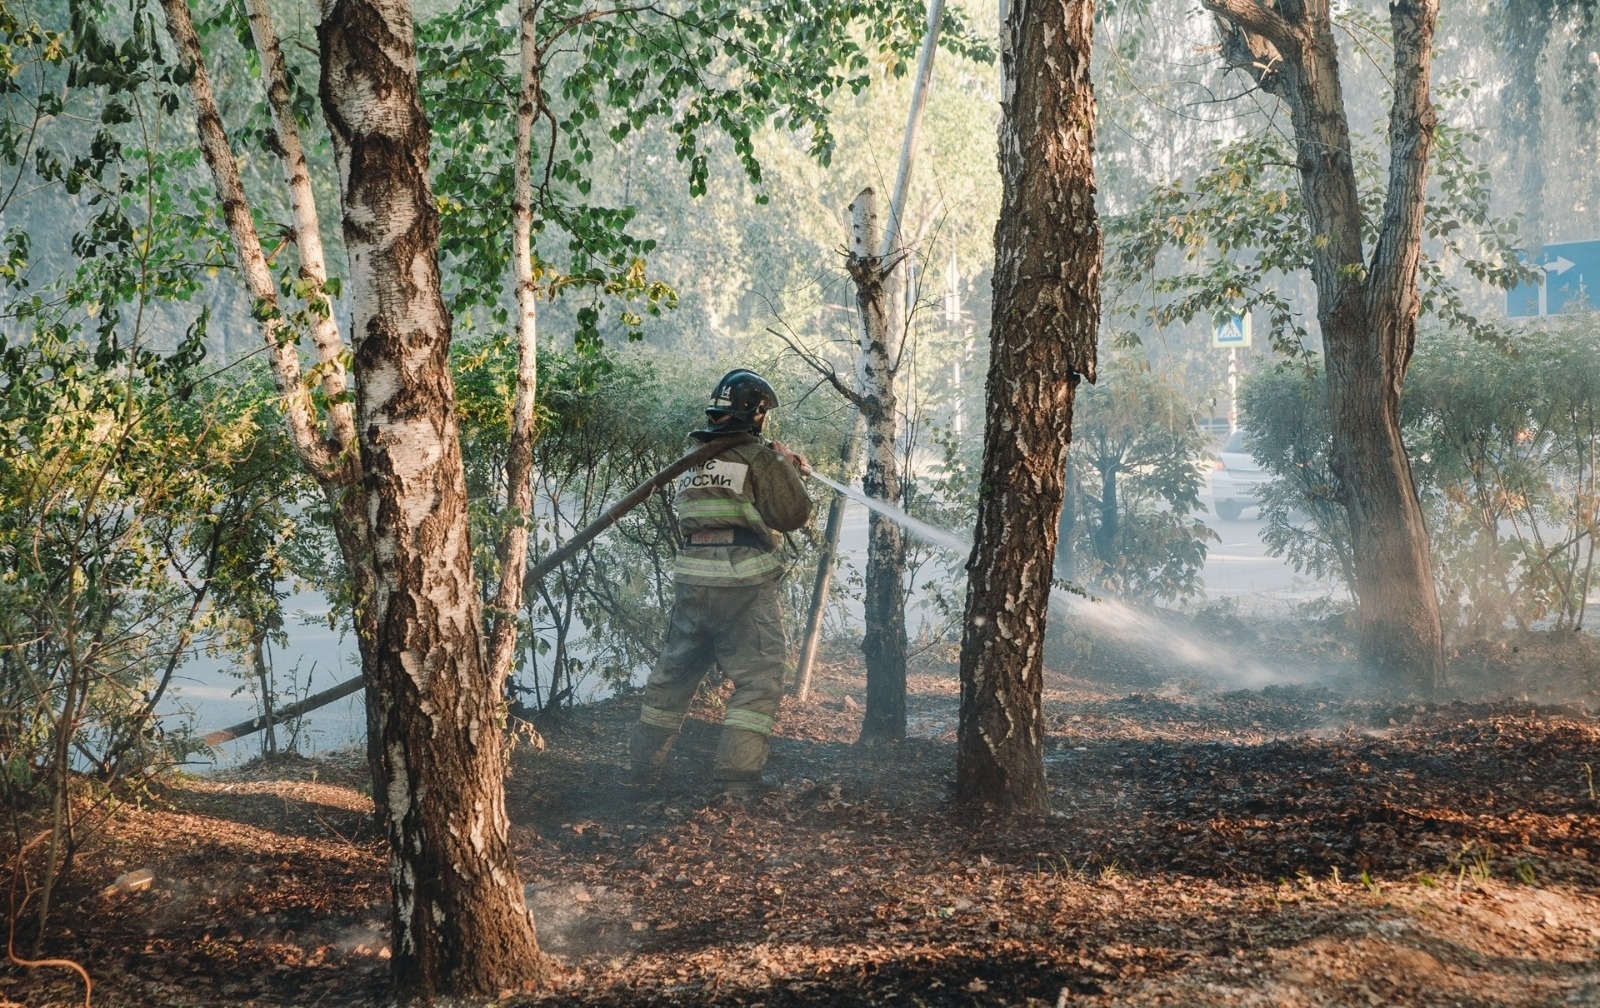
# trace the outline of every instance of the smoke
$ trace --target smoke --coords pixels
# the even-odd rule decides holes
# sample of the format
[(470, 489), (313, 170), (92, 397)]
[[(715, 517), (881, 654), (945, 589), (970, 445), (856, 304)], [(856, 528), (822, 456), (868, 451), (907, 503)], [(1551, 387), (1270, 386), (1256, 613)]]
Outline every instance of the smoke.
[(581, 882), (526, 885), (525, 899), (537, 922), (540, 944), (552, 952), (572, 956), (601, 951), (616, 951), (629, 947), (632, 907), (623, 893), (604, 885), (587, 885)]
[(1199, 674), (1229, 688), (1250, 689), (1304, 682), (1308, 677), (1269, 667), (1248, 657), (1238, 646), (1200, 637), (1192, 629), (1180, 630), (1174, 623), (1114, 599), (1102, 597), (1087, 599), (1056, 588), (1051, 595), (1051, 609), (1098, 633), (1116, 640), (1130, 650), (1149, 653), (1174, 666), (1170, 671)]

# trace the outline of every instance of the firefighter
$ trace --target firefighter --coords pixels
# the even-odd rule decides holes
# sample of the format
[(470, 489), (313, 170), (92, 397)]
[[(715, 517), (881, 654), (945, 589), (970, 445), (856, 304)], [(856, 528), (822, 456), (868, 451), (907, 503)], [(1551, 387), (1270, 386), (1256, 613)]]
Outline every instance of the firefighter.
[(787, 655), (779, 603), (779, 582), (785, 570), (778, 552), (782, 533), (798, 529), (809, 520), (812, 505), (800, 475), (809, 467), (804, 457), (761, 435), (767, 412), (780, 404), (769, 382), (750, 370), (735, 369), (716, 383), (706, 410), (707, 428), (689, 434), (694, 440), (726, 442), (726, 450), (681, 477), (675, 494), (679, 529), (684, 538), (674, 566), (674, 601), (665, 645), (646, 686), (639, 721), (635, 724), (630, 745), (633, 784), (646, 789), (655, 787), (699, 683), (714, 663), (735, 687), (726, 709), (713, 772), (719, 791), (736, 797), (767, 789), (761, 776), (780, 699)]

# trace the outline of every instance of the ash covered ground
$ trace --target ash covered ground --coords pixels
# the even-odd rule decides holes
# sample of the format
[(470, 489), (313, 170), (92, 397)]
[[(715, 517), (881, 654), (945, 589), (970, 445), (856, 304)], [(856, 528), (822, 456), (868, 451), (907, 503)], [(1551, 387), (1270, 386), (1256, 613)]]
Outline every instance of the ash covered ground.
[[(597, 1005), (1600, 1005), (1600, 812), (1592, 777), (1600, 755), (1600, 642), (1590, 635), (1532, 635), (1456, 652), (1451, 695), (1419, 703), (1361, 691), (1342, 632), (1322, 624), (1257, 623), (1232, 617), (1192, 628), (1282, 680), (1250, 689), (1107, 642), (1061, 641), (1052, 649), (1045, 702), (1053, 815), (1025, 823), (994, 823), (948, 805), (959, 687), (950, 647), (924, 649), (911, 680), (911, 739), (896, 745), (857, 747), (863, 688), (859, 664), (844, 651), (823, 668), (811, 703), (785, 703), (771, 767), (782, 790), (742, 805), (711, 798), (717, 694), (695, 709), (660, 794), (642, 798), (626, 792), (621, 751), (636, 705), (626, 698), (577, 710), (549, 730), (547, 751), (519, 750), (507, 781), (517, 847), (545, 946), (559, 962), (559, 986), (534, 1002)], [(95, 976), (98, 1005), (361, 1005), (385, 1003), (387, 887), (382, 845), (368, 818), (360, 756), (259, 765), (170, 785), (81, 852), (48, 953), (75, 958)], [(65, 972), (6, 970), (0, 1004), (82, 1004), (82, 991)], [(150, 891), (107, 897), (99, 891), (117, 874), (142, 866), (156, 874)]]

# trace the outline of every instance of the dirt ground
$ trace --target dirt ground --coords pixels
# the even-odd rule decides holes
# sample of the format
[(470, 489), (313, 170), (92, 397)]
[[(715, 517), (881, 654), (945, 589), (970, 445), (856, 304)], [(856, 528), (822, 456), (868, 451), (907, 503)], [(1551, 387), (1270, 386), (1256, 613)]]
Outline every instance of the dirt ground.
[[(548, 734), (549, 749), (516, 753), (507, 784), (524, 881), (560, 980), (538, 1003), (600, 1005), (1202, 1006), (1600, 1006), (1600, 807), (1593, 777), (1600, 754), (1600, 641), (1589, 635), (1535, 636), (1462, 650), (1452, 658), (1453, 698), (1419, 705), (1350, 690), (1347, 642), (1317, 627), (1266, 627), (1231, 618), (1207, 629), (1299, 683), (1232, 690), (1194, 669), (1175, 670), (1113, 648), (1055, 647), (1045, 696), (1053, 814), (1025, 824), (997, 824), (948, 805), (959, 684), (950, 647), (921, 652), (911, 682), (911, 738), (899, 745), (855, 746), (864, 689), (859, 665), (845, 653), (822, 670), (813, 701), (783, 707), (771, 768), (782, 790), (741, 805), (713, 800), (708, 775), (718, 716), (714, 694), (693, 713), (661, 793), (640, 798), (624, 790), (621, 750), (637, 701), (625, 698), (575, 711)], [(369, 821), (361, 757), (347, 754), (177, 779), (124, 815), (80, 857), (45, 952), (80, 962), (94, 978), (100, 1006), (353, 1006), (385, 1003), (388, 896), (383, 847)], [(82, 1005), (82, 984), (67, 970), (0, 968), (0, 1005)], [(147, 891), (104, 895), (117, 876), (141, 868), (155, 875)]]

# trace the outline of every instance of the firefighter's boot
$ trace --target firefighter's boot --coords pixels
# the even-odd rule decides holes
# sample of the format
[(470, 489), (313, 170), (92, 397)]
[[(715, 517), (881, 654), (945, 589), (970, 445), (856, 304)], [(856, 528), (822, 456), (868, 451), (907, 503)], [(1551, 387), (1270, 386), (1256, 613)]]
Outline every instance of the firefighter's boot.
[(638, 721), (633, 727), (630, 742), (630, 784), (641, 789), (652, 789), (659, 785), (663, 769), (679, 731)]

